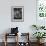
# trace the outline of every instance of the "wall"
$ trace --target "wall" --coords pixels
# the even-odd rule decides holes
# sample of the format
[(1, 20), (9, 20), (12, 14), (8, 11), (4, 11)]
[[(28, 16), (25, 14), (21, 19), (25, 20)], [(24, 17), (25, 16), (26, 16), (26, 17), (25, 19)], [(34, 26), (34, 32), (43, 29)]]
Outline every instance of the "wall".
[[(19, 27), (19, 32), (30, 32), (31, 37), (32, 36), (32, 32), (34, 31), (32, 31), (30, 26), (33, 24), (36, 24), (36, 0), (0, 0), (0, 34), (5, 33), (3, 32), (7, 32), (5, 31), (10, 28), (13, 27), (17, 27), (15, 26)], [(11, 22), (11, 6), (24, 6), (24, 22)], [(8, 32), (10, 30), (6, 31)]]

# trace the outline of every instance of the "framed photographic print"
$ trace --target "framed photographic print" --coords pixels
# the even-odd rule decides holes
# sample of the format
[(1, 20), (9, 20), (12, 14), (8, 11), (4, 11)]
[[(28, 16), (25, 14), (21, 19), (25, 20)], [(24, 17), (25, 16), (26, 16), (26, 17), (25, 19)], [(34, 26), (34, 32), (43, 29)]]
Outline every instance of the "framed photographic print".
[(11, 9), (11, 21), (14, 22), (23, 22), (24, 20), (24, 6), (12, 6)]

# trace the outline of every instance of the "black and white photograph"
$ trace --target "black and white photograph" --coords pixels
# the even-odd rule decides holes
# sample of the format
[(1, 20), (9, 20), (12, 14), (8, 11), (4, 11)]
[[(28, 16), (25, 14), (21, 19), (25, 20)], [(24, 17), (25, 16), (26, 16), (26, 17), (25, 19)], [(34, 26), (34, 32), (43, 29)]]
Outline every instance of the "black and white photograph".
[(23, 22), (24, 20), (24, 6), (12, 6), (11, 9), (11, 21), (14, 22)]

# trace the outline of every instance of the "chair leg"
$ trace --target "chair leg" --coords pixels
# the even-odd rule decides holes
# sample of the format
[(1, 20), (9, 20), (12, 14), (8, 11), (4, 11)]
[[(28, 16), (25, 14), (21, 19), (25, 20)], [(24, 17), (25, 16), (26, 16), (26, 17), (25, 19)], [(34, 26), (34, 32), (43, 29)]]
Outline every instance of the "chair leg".
[(4, 45), (5, 43), (5, 46), (7, 46), (7, 42), (5, 41)]
[(7, 46), (7, 34), (5, 34), (5, 40), (4, 43), (5, 41), (5, 46)]

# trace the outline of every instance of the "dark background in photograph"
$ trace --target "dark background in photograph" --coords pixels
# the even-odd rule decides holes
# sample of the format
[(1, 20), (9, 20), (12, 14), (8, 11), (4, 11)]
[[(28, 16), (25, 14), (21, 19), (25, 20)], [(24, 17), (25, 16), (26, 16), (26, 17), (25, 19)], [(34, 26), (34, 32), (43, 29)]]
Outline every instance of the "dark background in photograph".
[(14, 19), (22, 19), (22, 8), (14, 8)]

